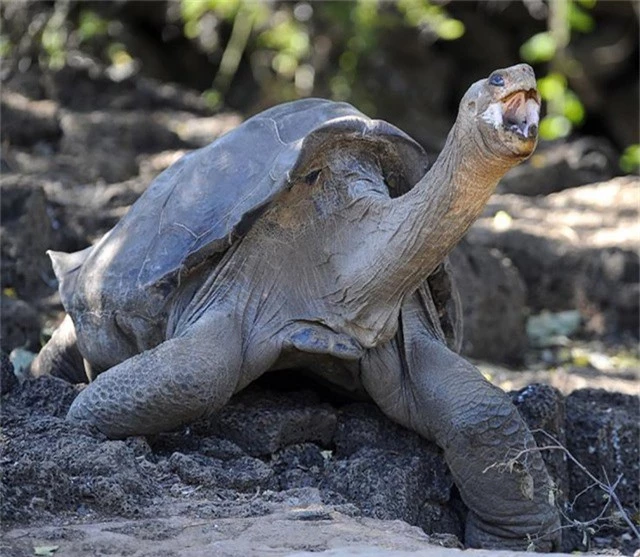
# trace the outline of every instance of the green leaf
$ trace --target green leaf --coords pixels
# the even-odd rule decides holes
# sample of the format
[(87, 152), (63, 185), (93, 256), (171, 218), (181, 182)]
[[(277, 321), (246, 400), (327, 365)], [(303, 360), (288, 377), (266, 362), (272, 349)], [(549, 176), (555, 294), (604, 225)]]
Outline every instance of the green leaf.
[(632, 144), (625, 149), (620, 159), (620, 165), (621, 169), (625, 172), (630, 173), (638, 172), (640, 169), (640, 144)]
[(208, 0), (181, 0), (180, 10), (183, 21), (187, 24), (191, 22), (195, 22), (208, 10)]
[(53, 55), (60, 52), (64, 49), (67, 37), (66, 31), (62, 27), (58, 27), (51, 25), (47, 25), (42, 34), (42, 44), (48, 54)]
[(584, 33), (587, 33), (593, 31), (595, 24), (593, 17), (581, 8), (576, 3), (570, 3), (568, 18), (571, 29)]
[(570, 120), (564, 116), (556, 115), (551, 116), (546, 116), (540, 123), (539, 131), (541, 139), (550, 140), (566, 137), (571, 132), (572, 126)]
[(4, 57), (9, 56), (13, 48), (10, 40), (7, 36), (0, 34), (0, 57)]
[[(229, 20), (233, 20), (240, 8), (241, 4), (241, 0), (208, 0), (207, 4), (209, 8), (225, 19)], [(245, 5), (250, 8), (252, 3), (248, 2)]]
[(90, 10), (83, 10), (79, 15), (78, 33), (81, 41), (85, 41), (95, 36), (99, 36), (107, 34), (108, 28), (108, 21), (100, 17), (94, 12)]
[(296, 58), (287, 52), (280, 52), (273, 58), (272, 65), (273, 69), (279, 74), (287, 78), (293, 78), (296, 70), (298, 66), (298, 62)]
[(426, 22), (431, 21), (437, 16), (438, 11), (437, 7), (433, 6), (428, 2), (424, 2), (420, 0), (399, 0), (397, 7), (404, 15), (405, 20), (408, 25), (412, 27), (416, 27)]
[(198, 19), (190, 19), (185, 23), (184, 28), (184, 33), (187, 38), (191, 39), (195, 39), (199, 36), (200, 32), (200, 25)]
[(554, 37), (548, 32), (544, 32), (534, 35), (523, 44), (520, 49), (520, 54), (523, 59), (532, 63), (536, 63), (550, 61), (555, 55), (557, 46)]
[(120, 43), (111, 43), (107, 48), (107, 54), (111, 62), (115, 66), (122, 65), (131, 63), (133, 59), (130, 54), (126, 50), (124, 44)]
[(351, 86), (349, 82), (345, 76), (341, 75), (337, 75), (332, 79), (330, 83), (331, 93), (333, 99), (343, 101), (349, 99), (351, 94)]
[(18, 297), (15, 288), (11, 287), (6, 287), (2, 289), (2, 295), (13, 299), (17, 299)]
[(436, 31), (439, 37), (444, 40), (455, 40), (463, 36), (465, 31), (464, 24), (460, 21), (455, 19), (451, 19), (447, 18), (442, 21), (437, 26)]
[(565, 116), (570, 120), (572, 124), (577, 125), (583, 122), (585, 115), (585, 111), (582, 103), (575, 93), (573, 91), (567, 90), (565, 93), (563, 111)]
[(208, 107), (215, 110), (221, 107), (222, 101), (222, 94), (218, 90), (214, 89), (209, 89), (204, 91), (201, 95)]
[(357, 24), (362, 27), (374, 27), (378, 19), (378, 2), (370, 0), (358, 0), (357, 4), (353, 13), (353, 17)]
[(285, 13), (286, 19), (273, 27), (262, 32), (258, 37), (258, 45), (275, 50), (281, 53), (284, 52), (299, 61), (309, 53), (310, 47), (310, 41), (307, 29), (293, 19), (290, 14)]
[(562, 74), (556, 73), (552, 73), (537, 80), (538, 89), (542, 98), (547, 101), (559, 99), (564, 95), (567, 88), (567, 80)]
[(352, 50), (348, 50), (341, 55), (339, 60), (339, 64), (342, 71), (349, 73), (354, 72), (357, 66), (358, 61), (358, 57), (356, 53)]

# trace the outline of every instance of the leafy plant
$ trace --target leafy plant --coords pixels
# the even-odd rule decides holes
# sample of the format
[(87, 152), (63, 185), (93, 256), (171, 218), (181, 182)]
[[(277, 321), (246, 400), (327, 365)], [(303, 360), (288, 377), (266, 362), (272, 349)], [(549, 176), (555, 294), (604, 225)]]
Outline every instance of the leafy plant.
[(623, 171), (627, 173), (636, 173), (640, 171), (640, 144), (632, 144), (625, 149), (620, 159), (620, 166)]
[[(433, 41), (456, 41), (465, 34), (463, 22), (451, 16), (446, 2), (431, 0), (398, 0), (391, 2), (381, 0), (327, 1), (181, 0), (169, 6), (174, 18), (171, 22), (181, 25), (184, 36), (197, 43), (200, 50), (210, 58), (214, 71), (209, 88), (202, 94), (213, 108), (228, 101), (234, 80), (243, 62), (248, 62), (261, 99), (274, 103), (312, 94), (316, 89), (319, 74), (328, 85), (327, 94), (337, 100), (348, 100), (375, 116), (376, 101), (361, 78), (365, 60), (371, 57), (387, 30), (418, 29), (422, 38)], [(56, 69), (67, 63), (68, 53), (75, 48), (89, 52), (115, 68), (134, 67), (135, 55), (127, 52), (126, 40), (117, 32), (118, 22), (107, 20), (88, 4), (66, 0), (56, 0), (37, 11), (36, 18), (27, 18), (22, 33), (5, 29), (0, 36), (0, 57), (24, 59), (26, 54), (43, 65)], [(571, 55), (570, 41), (575, 35), (593, 32), (596, 24), (591, 11), (597, 0), (553, 0), (540, 5), (547, 7), (547, 29), (530, 37), (520, 48), (521, 59), (533, 64), (547, 64), (547, 71), (538, 80), (541, 95), (547, 105), (547, 114), (540, 122), (540, 135), (546, 139), (565, 137), (585, 121), (585, 107), (570, 85), (572, 79), (581, 69)], [(638, 168), (638, 147), (632, 144), (621, 158), (622, 169)]]
[[(217, 73), (211, 88), (203, 94), (212, 105), (219, 105), (225, 98), (243, 55), (249, 55), (252, 72), (263, 89), (274, 94), (280, 101), (310, 94), (313, 90), (316, 68), (313, 62), (314, 41), (318, 27), (340, 31), (332, 34), (332, 55), (337, 55), (337, 67), (328, 78), (330, 95), (336, 100), (353, 100), (353, 89), (359, 74), (361, 61), (377, 44), (380, 33), (386, 29), (403, 25), (429, 31), (436, 40), (455, 40), (464, 34), (464, 25), (458, 20), (450, 17), (444, 8), (428, 0), (400, 0), (396, 3), (381, 2), (377, 0), (338, 1), (289, 3), (247, 2), (240, 0), (181, 0), (181, 12), (185, 36), (201, 43), (207, 18), (212, 15), (219, 21), (231, 26), (231, 32), (225, 44)], [(361, 97), (360, 108), (374, 112), (375, 104)], [(220, 49), (219, 41), (215, 39), (208, 50)], [(221, 36), (217, 28), (216, 37)]]
[(460, 21), (449, 16), (444, 7), (436, 4), (428, 0), (398, 0), (398, 9), (403, 13), (405, 22), (411, 27), (426, 27), (434, 33), (437, 38), (445, 40), (454, 40), (462, 37), (465, 31), (464, 24)]
[(547, 103), (547, 114), (540, 123), (540, 136), (544, 139), (553, 139), (565, 137), (584, 121), (585, 115), (584, 107), (578, 96), (569, 88), (568, 79), (579, 69), (578, 62), (571, 58), (567, 48), (569, 44), (572, 32), (588, 33), (594, 29), (595, 23), (588, 10), (595, 6), (595, 0), (555, 0), (548, 3), (548, 30), (531, 36), (521, 47), (520, 52), (522, 59), (533, 64), (549, 63), (549, 73), (537, 81), (541, 96)]

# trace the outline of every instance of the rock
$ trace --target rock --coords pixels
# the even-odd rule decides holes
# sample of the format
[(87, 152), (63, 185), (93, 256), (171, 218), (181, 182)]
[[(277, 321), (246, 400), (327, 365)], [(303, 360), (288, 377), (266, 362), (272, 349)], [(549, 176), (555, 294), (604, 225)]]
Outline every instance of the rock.
[(4, 91), (0, 104), (0, 118), (2, 122), (2, 139), (11, 145), (32, 146), (42, 142), (55, 145), (62, 134), (58, 119), (58, 105), (50, 100), (31, 100), (18, 93)]
[(137, 156), (141, 153), (155, 152), (170, 149), (176, 149), (187, 146), (175, 133), (168, 129), (147, 111), (94, 111), (86, 113), (71, 112), (63, 110), (61, 119), (62, 137), (60, 147), (62, 153), (83, 159), (83, 167), (87, 169), (86, 181), (94, 181), (101, 179), (111, 183), (126, 180), (138, 174)]
[(526, 289), (518, 271), (506, 255), (497, 250), (463, 241), (452, 252), (451, 261), (455, 274), (455, 280), (460, 294), (463, 311), (463, 342), (462, 353), (470, 357), (495, 362), (514, 364), (522, 362), (527, 343), (525, 331), (526, 301)]
[(396, 517), (420, 526), (428, 532), (444, 532), (461, 535), (463, 522), (450, 505), (450, 494), (453, 482), (439, 448), (414, 433), (392, 422), (374, 405), (367, 403), (356, 403), (344, 407), (340, 412), (338, 425), (334, 439), (336, 450), (333, 459), (327, 462), (325, 468), (323, 486), (339, 493), (362, 510), (365, 515), (380, 518)]
[(434, 542), (445, 547), (455, 547), (459, 549), (465, 549), (461, 541), (464, 539), (464, 527), (467, 509), (459, 499), (453, 499), (446, 503), (440, 503), (428, 501), (423, 504), (419, 512), (416, 523), (424, 532), (428, 533)]
[[(363, 517), (352, 517), (327, 506), (300, 509), (306, 513), (329, 518), (314, 520), (300, 520), (289, 510), (290, 505), (286, 502), (279, 504), (273, 512), (259, 516), (221, 518), (183, 514), (97, 524), (86, 520), (76, 524), (32, 526), (17, 525), (8, 530), (0, 543), (6, 554), (18, 557), (32, 557), (34, 552), (34, 539), (42, 545), (58, 545), (65, 557), (84, 557), (88, 555), (165, 555), (173, 557), (207, 557), (212, 555), (228, 557), (244, 557), (258, 555), (297, 557), (458, 557), (461, 553), (456, 549), (446, 549), (439, 545), (440, 539), (433, 540), (418, 528), (398, 520), (386, 521)], [(504, 557), (529, 557), (525, 552), (504, 552)], [(489, 552), (478, 553), (471, 551), (469, 555), (488, 557)]]
[(206, 437), (201, 439), (197, 450), (202, 455), (224, 461), (229, 460), (236, 459), (240, 457), (246, 456), (240, 447), (227, 439), (215, 437)]
[(76, 513), (87, 504), (94, 511), (108, 515), (131, 516), (137, 513), (140, 505), (148, 503), (150, 497), (157, 488), (158, 483), (141, 470), (140, 452), (128, 441), (104, 441), (63, 420), (68, 408), (77, 393), (74, 387), (57, 378), (43, 377), (38, 379), (26, 381), (3, 398), (2, 413), (2, 428), (6, 435), (3, 445), (2, 463), (3, 473), (0, 514), (3, 521), (32, 520), (34, 516), (47, 516), (69, 512)]
[(14, 367), (14, 373), (20, 382), (31, 377), (29, 371), (31, 364), (37, 355), (36, 353), (22, 348), (14, 348), (9, 355), (9, 357)]
[(40, 347), (40, 320), (36, 309), (25, 301), (1, 295), (0, 300), (0, 315), (2, 315), (0, 322), (0, 344), (3, 350), (9, 352), (18, 347), (33, 351), (38, 351)]
[(7, 354), (3, 350), (0, 354), (0, 394), (3, 395), (11, 391), (18, 383), (17, 377), (15, 376), (13, 366)]
[[(85, 516), (134, 516), (151, 518), (180, 504), (198, 517), (234, 517), (264, 515), (277, 500), (296, 510), (288, 519), (301, 523), (333, 520), (331, 512), (308, 507), (312, 503), (330, 504), (352, 514), (405, 520), (428, 531), (462, 536), (465, 510), (458, 498), (440, 449), (390, 421), (371, 403), (344, 404), (339, 411), (312, 392), (302, 391), (275, 393), (256, 385), (231, 399), (228, 414), (197, 423), (177, 432), (117, 441), (105, 440), (65, 421), (64, 417), (78, 389), (56, 378), (44, 377), (17, 385), (3, 396), (2, 413), (3, 446), (2, 519), (10, 521), (61, 518), (67, 513)], [(638, 473), (638, 398), (591, 390), (572, 393), (567, 399), (566, 422), (563, 417), (563, 400), (556, 390), (543, 385), (534, 385), (511, 395), (531, 428), (547, 430), (562, 443), (565, 429), (568, 449), (595, 474), (604, 466), (612, 480), (622, 471), (629, 480), (621, 482), (618, 492), (628, 510), (638, 504), (634, 480)], [(566, 480), (567, 462), (560, 451), (542, 451), (558, 489), (571, 501), (587, 484), (573, 465)], [(590, 491), (564, 510), (572, 518), (592, 517), (603, 497)], [(543, 434), (535, 433), (539, 446), (547, 443)], [(312, 502), (307, 495), (317, 493)], [(261, 459), (246, 453), (261, 454)]]
[(259, 488), (266, 489), (275, 487), (274, 474), (270, 467), (258, 459), (245, 456), (224, 462), (214, 458), (196, 454), (187, 455), (177, 452), (169, 458), (169, 468), (179, 476), (181, 480), (188, 484), (193, 485), (214, 488), (222, 486), (241, 491), (254, 491)]
[[(638, 183), (636, 177), (627, 175), (603, 183), (586, 185), (538, 198), (507, 194), (493, 196), (483, 215), (467, 234), (469, 243), (498, 249), (509, 257), (520, 273), (527, 287), (527, 304), (535, 313), (544, 309), (555, 311), (578, 309), (583, 317), (587, 331), (602, 335), (614, 335), (629, 331), (637, 335), (639, 324), (640, 276), (640, 262), (637, 250), (637, 239), (640, 235), (640, 221), (638, 217)], [(505, 219), (496, 219), (497, 214), (509, 216)]]
[[(7, 407), (3, 409), (3, 413), (10, 408), (28, 409), (29, 413), (35, 416), (43, 415), (64, 418), (71, 404), (79, 392), (77, 387), (57, 378), (50, 376), (43, 376), (36, 379), (28, 379), (12, 391), (10, 400), (6, 401)], [(6, 415), (10, 414), (9, 410)]]
[(168, 458), (176, 452), (187, 454), (196, 454), (222, 461), (232, 460), (248, 455), (238, 445), (223, 437), (211, 434), (211, 424), (205, 421), (197, 422), (178, 431), (159, 434), (149, 437), (149, 443), (152, 451), (156, 454)]
[[(567, 448), (580, 464), (602, 482), (613, 484), (622, 476), (615, 491), (630, 517), (640, 508), (640, 494), (638, 490), (638, 479), (640, 475), (640, 406), (638, 397), (592, 389), (584, 389), (571, 393), (566, 399), (566, 418)], [(605, 503), (604, 492), (597, 487), (590, 487), (594, 482), (571, 460), (568, 464), (570, 481), (570, 501), (580, 495), (573, 506), (573, 518), (584, 521), (594, 518), (601, 512)], [(610, 512), (616, 514), (616, 509), (612, 505)]]
[(262, 393), (255, 388), (237, 396), (221, 411), (213, 432), (224, 436), (236, 443), (252, 456), (258, 456), (271, 454), (289, 445), (307, 442), (315, 442), (322, 446), (328, 446), (333, 436), (337, 422), (336, 411), (327, 404), (321, 404), (313, 393)]
[[(39, 64), (30, 64), (28, 68), (12, 72), (3, 82), (3, 92), (12, 92), (35, 101), (46, 100), (48, 97), (43, 84), (42, 71)], [(31, 14), (23, 14), (29, 19), (34, 16)], [(53, 99), (49, 99), (55, 102), (57, 102)]]
[[(592, 389), (577, 390), (564, 398), (556, 388), (540, 384), (533, 384), (510, 395), (533, 433), (555, 487), (555, 500), (564, 517), (563, 549), (568, 552), (578, 547), (585, 548), (585, 531), (577, 522), (588, 522), (600, 514), (606, 503), (605, 494), (579, 466), (584, 467), (599, 480), (613, 484), (622, 473), (623, 477), (615, 491), (630, 517), (640, 504), (637, 480), (640, 473), (639, 453), (640, 437), (640, 408), (638, 397)], [(618, 511), (613, 504), (609, 510), (594, 526), (600, 535), (628, 532), (627, 526), (616, 516)], [(543, 449), (559, 445), (563, 447), (581, 464), (576, 464), (563, 449)]]
[(2, 282), (4, 287), (12, 287), (19, 298), (29, 299), (44, 292), (51, 293), (51, 285), (55, 284), (53, 274), (46, 251), (50, 246), (51, 237), (56, 235), (52, 222), (49, 216), (46, 196), (41, 186), (23, 187), (19, 184), (3, 183), (2, 198), (2, 239), (1, 246), (2, 268)]
[(272, 466), (278, 477), (280, 489), (286, 490), (296, 488), (310, 487), (319, 485), (322, 472), (324, 472), (325, 460), (320, 449), (317, 445), (310, 443), (303, 443), (289, 446), (273, 456)]
[(515, 167), (505, 175), (498, 185), (497, 193), (510, 193), (530, 196), (545, 195), (577, 186), (610, 180), (619, 173), (618, 164), (619, 157), (611, 143), (602, 138), (584, 137), (570, 141), (561, 140), (550, 142), (542, 142), (532, 157), (525, 163)]
[(181, 110), (204, 116), (211, 113), (205, 102), (197, 92), (158, 82), (152, 79), (137, 75), (132, 76), (116, 81), (108, 76), (104, 67), (89, 58), (71, 55), (68, 64), (58, 71), (46, 71), (38, 77), (47, 97), (59, 103), (61, 107), (77, 112), (87, 112), (106, 109), (125, 110), (139, 109), (156, 110)]
[(525, 388), (511, 394), (512, 400), (529, 427), (532, 431), (538, 447), (542, 448), (541, 454), (556, 488), (554, 495), (556, 504), (566, 512), (570, 493), (569, 474), (566, 456), (563, 451), (554, 449), (544, 450), (544, 447), (559, 445), (566, 446), (566, 425), (565, 400), (559, 390), (551, 386), (537, 383), (529, 385)]
[(444, 503), (448, 501), (452, 480), (440, 455), (436, 452), (421, 451), (417, 454), (407, 454), (373, 448), (364, 448), (347, 459), (331, 461), (326, 465), (324, 486), (344, 495), (351, 502), (361, 509), (365, 515), (377, 518), (399, 518), (413, 524), (417, 523), (422, 508), (426, 502)]
[(578, 306), (587, 320), (587, 326), (593, 332), (601, 334), (613, 331), (629, 331), (637, 335), (639, 323), (640, 277), (640, 259), (638, 250), (624, 246), (610, 246), (603, 249), (592, 249), (585, 252), (583, 266), (575, 281), (576, 290), (575, 295)]
[(333, 440), (336, 458), (341, 459), (348, 458), (363, 449), (372, 448), (409, 454), (413, 454), (425, 447), (425, 441), (417, 434), (394, 423), (385, 416), (378, 407), (370, 403), (355, 403), (344, 406), (340, 411), (338, 423)]
[(527, 319), (526, 330), (531, 346), (539, 348), (560, 345), (567, 342), (568, 338), (574, 335), (580, 330), (582, 323), (582, 318), (579, 311), (575, 310), (568, 310), (554, 313), (546, 311), (536, 315), (532, 315)]

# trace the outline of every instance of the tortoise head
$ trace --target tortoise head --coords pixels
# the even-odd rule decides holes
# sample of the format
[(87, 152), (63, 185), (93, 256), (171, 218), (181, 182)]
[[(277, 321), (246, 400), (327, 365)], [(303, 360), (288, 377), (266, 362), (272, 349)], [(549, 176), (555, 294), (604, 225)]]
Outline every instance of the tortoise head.
[(457, 123), (464, 135), (473, 134), (478, 142), (498, 156), (520, 160), (529, 157), (537, 145), (540, 105), (540, 96), (536, 88), (536, 79), (532, 68), (525, 63), (492, 72), (488, 78), (477, 81), (468, 90), (461, 101)]

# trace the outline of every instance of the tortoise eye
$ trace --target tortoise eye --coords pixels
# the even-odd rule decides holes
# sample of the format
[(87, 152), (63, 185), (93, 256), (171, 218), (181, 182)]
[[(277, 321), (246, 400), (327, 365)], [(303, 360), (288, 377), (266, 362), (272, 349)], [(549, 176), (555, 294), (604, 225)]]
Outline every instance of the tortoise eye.
[(489, 82), (491, 85), (496, 86), (504, 86), (505, 82), (504, 83), (504, 78), (499, 74), (495, 74), (490, 77)]

